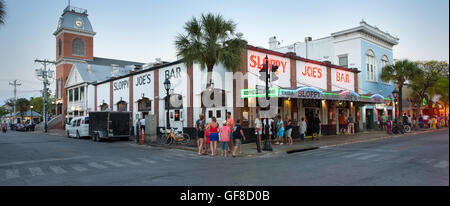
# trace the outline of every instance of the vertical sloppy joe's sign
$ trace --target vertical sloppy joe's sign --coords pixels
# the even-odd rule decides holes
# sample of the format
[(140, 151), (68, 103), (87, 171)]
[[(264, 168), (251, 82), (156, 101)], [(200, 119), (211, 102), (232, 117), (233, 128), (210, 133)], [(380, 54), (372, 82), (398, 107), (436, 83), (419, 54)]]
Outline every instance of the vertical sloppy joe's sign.
[(297, 86), (309, 86), (322, 89), (325, 90), (327, 89), (327, 71), (325, 66), (323, 66), (315, 64), (302, 61), (298, 61), (296, 62), (297, 72)]
[(259, 73), (261, 66), (265, 63), (265, 59), (266, 55), (268, 56), (269, 70), (271, 69), (271, 65), (277, 65), (278, 67), (277, 75), (279, 79), (273, 82), (273, 86), (290, 87), (290, 59), (278, 56), (268, 54), (251, 50), (247, 50), (248, 52), (247, 63), (248, 61), (248, 84), (249, 88), (256, 88), (256, 85), (264, 85), (263, 81), (259, 80)]

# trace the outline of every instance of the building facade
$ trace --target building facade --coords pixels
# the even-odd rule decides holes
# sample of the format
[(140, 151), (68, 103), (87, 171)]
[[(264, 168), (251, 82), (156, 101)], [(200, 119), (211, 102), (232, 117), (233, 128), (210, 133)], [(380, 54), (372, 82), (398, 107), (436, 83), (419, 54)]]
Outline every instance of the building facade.
[[(391, 82), (383, 82), (380, 78), (383, 66), (394, 63), (393, 54), (393, 46), (398, 44), (399, 39), (390, 35), (390, 34), (368, 24), (364, 21), (361, 21), (359, 26), (349, 29), (333, 33), (328, 37), (315, 40), (306, 37), (304, 42), (299, 42), (283, 47), (277, 47), (278, 42), (274, 36), (269, 39), (269, 48), (283, 53), (294, 52), (298, 55), (310, 59), (321, 61), (329, 61), (333, 64), (348, 68), (357, 68), (359, 72), (358, 77), (359, 81), (357, 86), (360, 94), (379, 94), (385, 97), (392, 97), (392, 93), (395, 85)], [(383, 114), (393, 115), (393, 107), (389, 104), (384, 104), (366, 105), (361, 108), (362, 114), (362, 121), (360, 126), (367, 129), (375, 129), (377, 116)]]

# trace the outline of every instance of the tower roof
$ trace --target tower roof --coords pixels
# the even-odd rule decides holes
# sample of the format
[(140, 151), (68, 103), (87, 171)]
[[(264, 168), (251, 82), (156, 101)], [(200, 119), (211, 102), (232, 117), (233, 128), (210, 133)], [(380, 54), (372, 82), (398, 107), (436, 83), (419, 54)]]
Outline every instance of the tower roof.
[(54, 35), (56, 35), (63, 30), (67, 30), (84, 33), (88, 34), (95, 35), (95, 33), (92, 28), (91, 24), (88, 18), (88, 14), (86, 9), (76, 8), (78, 7), (67, 6), (64, 10), (59, 20), (57, 29), (54, 33)]

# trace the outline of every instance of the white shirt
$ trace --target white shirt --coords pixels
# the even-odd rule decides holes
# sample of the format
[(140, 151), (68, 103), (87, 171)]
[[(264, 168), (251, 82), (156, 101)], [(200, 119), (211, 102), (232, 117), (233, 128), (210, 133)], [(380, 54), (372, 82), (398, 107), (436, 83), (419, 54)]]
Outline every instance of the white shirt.
[(140, 122), (141, 126), (145, 126), (145, 119), (141, 119)]
[(300, 134), (304, 134), (306, 131), (306, 125), (305, 121), (302, 121), (300, 125)]
[(262, 124), (260, 119), (258, 117), (255, 121), (256, 128), (258, 129), (262, 128)]

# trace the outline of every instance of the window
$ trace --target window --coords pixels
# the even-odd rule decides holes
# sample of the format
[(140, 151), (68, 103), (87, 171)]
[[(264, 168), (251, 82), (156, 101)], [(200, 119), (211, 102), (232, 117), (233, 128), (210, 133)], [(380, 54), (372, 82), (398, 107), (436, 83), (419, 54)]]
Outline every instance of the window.
[(77, 38), (73, 40), (72, 45), (72, 55), (75, 56), (85, 56), (85, 44), (83, 40), (79, 38)]
[(126, 112), (127, 110), (127, 103), (125, 101), (121, 101), (117, 103), (117, 111), (122, 112)]
[(104, 103), (101, 105), (100, 106), (100, 110), (103, 111), (107, 111), (109, 107), (108, 104)]
[(79, 99), (79, 88), (72, 89), (74, 90), (74, 101), (78, 101)]
[(339, 66), (345, 67), (348, 68), (348, 56), (346, 55), (342, 55), (344, 56), (340, 56), (338, 57), (339, 61)]
[(76, 126), (80, 126), (81, 120), (82, 119), (78, 119), (76, 125)]
[(72, 102), (73, 100), (73, 90), (71, 89), (69, 89), (69, 96), (68, 94), (69, 98), (69, 102)]
[[(384, 67), (390, 64), (389, 61), (388, 57), (385, 55), (383, 55), (381, 59), (381, 70), (382, 72), (383, 67)], [(388, 84), (389, 82), (390, 81), (386, 82), (384, 81), (382, 82)], [(381, 76), (381, 72), (380, 73)]]
[(84, 100), (84, 87), (80, 87), (80, 99), (81, 101)]
[(62, 42), (60, 38), (58, 41), (58, 56), (61, 56), (62, 52)]
[(366, 53), (365, 61), (366, 63), (366, 80), (369, 81), (377, 81), (377, 75), (376, 58), (374, 53), (372, 50), (368, 50)]
[(138, 100), (138, 112), (146, 112), (151, 111), (151, 100), (147, 98), (142, 98), (144, 99)]

